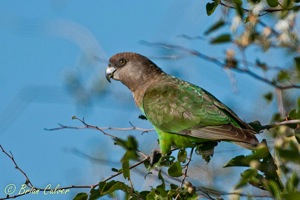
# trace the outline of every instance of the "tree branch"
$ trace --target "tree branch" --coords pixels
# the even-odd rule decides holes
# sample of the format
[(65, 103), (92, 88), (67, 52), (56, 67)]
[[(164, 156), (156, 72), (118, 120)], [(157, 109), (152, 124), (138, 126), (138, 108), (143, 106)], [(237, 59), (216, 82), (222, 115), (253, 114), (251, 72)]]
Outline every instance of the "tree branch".
[[(228, 68), (228, 66), (224, 63), (220, 61), (216, 58), (208, 56), (196, 50), (194, 50), (182, 47), (182, 46), (166, 44), (164, 43), (154, 43), (143, 41), (141, 41), (141, 43), (146, 45), (153, 46), (159, 46), (163, 48), (170, 49), (177, 49), (181, 51), (185, 52), (191, 55), (198, 57), (215, 64), (216, 65), (223, 68)], [(280, 85), (272, 81), (260, 76), (249, 69), (247, 68), (241, 68), (237, 66), (233, 68), (229, 68), (234, 71), (242, 73), (247, 74), (253, 78), (263, 82), (275, 88), (283, 90), (288, 89), (300, 89), (300, 85), (291, 84), (287, 85)]]
[[(268, 8), (261, 10), (259, 15), (257, 16), (262, 16), (267, 14), (268, 13), (278, 12), (283, 11), (288, 11), (296, 9), (296, 10), (300, 8), (300, 5), (295, 5), (297, 6), (293, 6), (289, 8)], [(224, 2), (220, 1), (220, 5), (222, 5), (224, 7), (231, 9), (236, 9), (236, 7), (232, 5), (225, 4)], [(241, 9), (246, 12), (250, 12), (251, 11), (250, 9), (242, 8)]]
[(261, 130), (267, 130), (271, 128), (277, 127), (278, 126), (287, 125), (296, 124), (300, 124), (300, 119), (296, 119), (298, 120), (291, 120), (279, 122), (273, 124), (265, 125), (261, 126)]
[[(30, 191), (32, 191), (34, 194), (34, 191), (51, 191), (54, 189), (48, 188), (39, 188), (34, 186), (26, 173), (20, 168), (15, 160), (15, 159), (11, 152), (9, 154), (0, 144), (0, 148), (3, 153), (12, 161), (15, 167), (25, 178), (25, 185), (30, 188)], [(56, 191), (69, 190), (69, 189), (78, 188), (88, 188), (93, 189), (95, 188), (100, 184), (98, 183), (91, 185), (73, 185), (64, 187), (60, 187), (56, 188)], [(7, 194), (7, 196), (3, 198), (0, 198), (0, 200), (11, 199), (17, 198), (24, 195), (30, 194), (30, 192), (25, 192), (24, 193), (18, 194), (12, 196), (12, 195)], [(145, 154), (140, 154), (144, 157), (142, 160), (129, 167), (131, 169), (132, 169), (142, 164), (146, 161), (150, 159), (149, 155), (145, 157)], [(124, 172), (121, 171), (108, 177), (102, 180), (103, 181), (107, 181), (112, 179), (117, 176), (118, 176)]]

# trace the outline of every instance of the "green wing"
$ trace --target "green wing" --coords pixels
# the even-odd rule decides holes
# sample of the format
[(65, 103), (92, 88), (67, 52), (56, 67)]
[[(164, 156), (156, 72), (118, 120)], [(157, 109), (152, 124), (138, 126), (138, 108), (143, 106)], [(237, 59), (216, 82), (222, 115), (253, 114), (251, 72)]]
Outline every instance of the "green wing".
[[(237, 117), (237, 115), (205, 90), (197, 86), (172, 77), (169, 77), (161, 82), (147, 89), (144, 96), (142, 108), (149, 121), (158, 129), (163, 132), (177, 134), (210, 140), (226, 140), (246, 143), (257, 144), (257, 140), (253, 134), (255, 133), (250, 126)], [(248, 148), (246, 144), (244, 147)]]

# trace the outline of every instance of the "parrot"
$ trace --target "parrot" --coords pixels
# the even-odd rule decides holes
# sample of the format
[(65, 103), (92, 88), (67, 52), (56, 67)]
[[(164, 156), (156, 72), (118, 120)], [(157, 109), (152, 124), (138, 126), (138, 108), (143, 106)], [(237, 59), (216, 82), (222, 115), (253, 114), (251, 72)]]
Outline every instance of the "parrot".
[(170, 153), (172, 148), (193, 148), (200, 144), (204, 144), (211, 141), (218, 142), (223, 141), (232, 142), (242, 147), (253, 151), (259, 143), (255, 135), (257, 133), (252, 127), (237, 116), (234, 112), (206, 90), (196, 85), (170, 75), (166, 73), (152, 61), (146, 57), (140, 54), (131, 52), (122, 52), (114, 55), (110, 58), (105, 73), (106, 78), (110, 83), (112, 79), (122, 82), (131, 91), (136, 105), (153, 126), (158, 135), (159, 146), (162, 154), (166, 154)]

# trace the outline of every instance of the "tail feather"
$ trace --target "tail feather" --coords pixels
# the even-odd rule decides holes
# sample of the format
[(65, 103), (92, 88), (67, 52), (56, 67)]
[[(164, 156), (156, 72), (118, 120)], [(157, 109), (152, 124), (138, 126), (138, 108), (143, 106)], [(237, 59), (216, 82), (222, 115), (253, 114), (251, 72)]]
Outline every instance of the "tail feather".
[(230, 141), (237, 144), (238, 145), (250, 150), (255, 149), (255, 148), (259, 143), (258, 139), (255, 136), (256, 132), (252, 129), (247, 129), (234, 126), (236, 125), (230, 124), (224, 124), (226, 125), (214, 126), (198, 127), (194, 127), (191, 129), (182, 131), (180, 134), (188, 135), (194, 137), (199, 138), (216, 141)]

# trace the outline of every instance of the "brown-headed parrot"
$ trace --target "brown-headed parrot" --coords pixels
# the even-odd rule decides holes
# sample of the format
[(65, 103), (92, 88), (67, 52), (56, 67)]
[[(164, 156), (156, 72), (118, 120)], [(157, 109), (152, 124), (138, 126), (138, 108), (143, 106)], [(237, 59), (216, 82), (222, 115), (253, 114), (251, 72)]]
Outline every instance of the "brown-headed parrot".
[(106, 77), (109, 82), (111, 78), (120, 81), (130, 89), (133, 95), (136, 104), (152, 124), (157, 132), (160, 146), (162, 154), (170, 153), (171, 147), (183, 148), (190, 147), (194, 147), (200, 144), (211, 141), (230, 141), (248, 149), (253, 149), (259, 143), (255, 136), (256, 132), (253, 128), (242, 120), (230, 109), (208, 92), (200, 87), (169, 75), (163, 71), (155, 64), (145, 56), (135, 53), (125, 52), (119, 53), (111, 57), (106, 71)]

